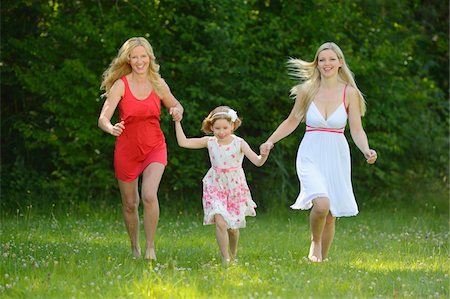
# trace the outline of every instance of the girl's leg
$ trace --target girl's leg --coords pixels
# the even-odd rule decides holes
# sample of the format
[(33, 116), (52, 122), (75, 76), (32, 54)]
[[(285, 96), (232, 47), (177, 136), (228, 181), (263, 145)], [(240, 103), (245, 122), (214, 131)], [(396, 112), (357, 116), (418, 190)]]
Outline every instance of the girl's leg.
[(329, 212), (329, 202), (328, 198), (320, 197), (313, 200), (313, 207), (310, 214), (310, 222), (312, 237), (310, 249), (308, 257), (312, 262), (322, 262), (322, 235), (324, 227), (326, 221), (326, 217)]
[(234, 259), (236, 258), (237, 254), (237, 248), (240, 234), (239, 229), (229, 229), (228, 232), (229, 241), (230, 245), (231, 258)]
[(139, 217), (138, 215), (139, 197), (137, 185), (138, 179), (136, 180), (129, 182), (118, 180), (118, 183), (121, 195), (122, 201), (122, 210), (125, 224), (129, 237), (130, 237), (132, 254), (135, 257), (140, 257), (141, 254), (139, 242)]
[(160, 212), (157, 194), (159, 186), (165, 167), (162, 163), (152, 163), (144, 170), (142, 180), (142, 188), (141, 193), (144, 209), (144, 227), (146, 238), (146, 242), (145, 259), (156, 260), (156, 256), (154, 246), (154, 241)]
[(215, 218), (216, 228), (216, 239), (222, 256), (222, 260), (223, 264), (228, 264), (230, 261), (230, 257), (228, 249), (229, 243), (229, 238), (227, 230), (227, 224), (222, 215), (218, 214), (217, 214), (213, 217)]
[(337, 219), (330, 214), (332, 213), (328, 213), (322, 236), (322, 259), (324, 259), (327, 257), (329, 249), (331, 245), (334, 238), (335, 230), (335, 219)]

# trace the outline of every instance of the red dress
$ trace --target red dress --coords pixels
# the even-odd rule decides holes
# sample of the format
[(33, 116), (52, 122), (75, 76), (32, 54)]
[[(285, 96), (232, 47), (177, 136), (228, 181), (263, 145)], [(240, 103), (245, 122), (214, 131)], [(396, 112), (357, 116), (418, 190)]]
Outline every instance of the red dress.
[(120, 79), (122, 79), (125, 86), (124, 95), (119, 104), (119, 113), (120, 121), (124, 121), (125, 128), (121, 135), (116, 138), (116, 143), (114, 157), (114, 165), (117, 178), (123, 181), (134, 181), (150, 163), (157, 162), (167, 166), (167, 152), (164, 134), (161, 130), (160, 125), (161, 101), (154, 89), (146, 99), (142, 100), (135, 98), (131, 92), (128, 82), (125, 76)]

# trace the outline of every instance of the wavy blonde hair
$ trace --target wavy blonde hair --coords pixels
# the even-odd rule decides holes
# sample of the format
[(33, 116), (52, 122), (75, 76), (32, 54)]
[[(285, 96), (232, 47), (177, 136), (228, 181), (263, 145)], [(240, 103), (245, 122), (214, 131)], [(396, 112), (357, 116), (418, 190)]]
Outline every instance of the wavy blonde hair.
[[(204, 133), (209, 134), (213, 133), (212, 132), (211, 128), (217, 120), (221, 119), (225, 119), (231, 122), (231, 116), (222, 113), (218, 114), (216, 113), (222, 112), (227, 113), (231, 110), (233, 110), (228, 106), (219, 106), (212, 110), (207, 117), (203, 120), (201, 129)], [(242, 122), (240, 118), (238, 116), (237, 118), (234, 122), (234, 130), (236, 130), (240, 126)]]
[(356, 89), (358, 96), (359, 105), (362, 117), (365, 114), (366, 110), (365, 98), (357, 86), (352, 73), (346, 63), (342, 50), (333, 42), (326, 42), (319, 47), (312, 62), (309, 62), (298, 59), (290, 58), (287, 63), (290, 75), (296, 79), (300, 79), (300, 83), (294, 86), (290, 91), (291, 96), (301, 101), (299, 107), (295, 112), (295, 116), (303, 122), (306, 118), (306, 112), (317, 93), (319, 89), (321, 79), (320, 72), (318, 69), (318, 57), (320, 53), (325, 50), (333, 50), (342, 64), (338, 71), (338, 78)]
[(161, 95), (161, 91), (162, 87), (161, 78), (159, 71), (160, 66), (155, 62), (156, 58), (149, 42), (143, 37), (132, 37), (125, 42), (118, 51), (118, 55), (113, 59), (109, 66), (104, 72), (102, 76), (102, 82), (100, 88), (101, 90), (105, 90), (104, 96), (108, 96), (110, 90), (115, 81), (132, 72), (132, 69), (130, 63), (130, 54), (133, 49), (139, 46), (143, 46), (145, 49), (150, 59), (148, 70), (149, 79), (151, 83), (158, 95)]

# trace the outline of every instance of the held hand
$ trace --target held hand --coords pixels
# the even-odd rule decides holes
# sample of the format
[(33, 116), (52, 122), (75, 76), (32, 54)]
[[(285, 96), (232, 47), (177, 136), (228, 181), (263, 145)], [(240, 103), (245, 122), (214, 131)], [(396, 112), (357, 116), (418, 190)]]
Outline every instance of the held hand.
[(181, 121), (182, 117), (182, 115), (181, 111), (177, 108), (175, 107), (171, 107), (169, 110), (170, 115), (172, 115), (173, 122), (174, 121), (179, 121), (177, 122)]
[(111, 135), (116, 136), (116, 137), (121, 135), (124, 129), (125, 129), (124, 122), (124, 121), (119, 122), (121, 123), (116, 123), (113, 127), (111, 133)]
[(269, 155), (270, 150), (274, 147), (274, 144), (272, 142), (268, 141), (264, 143), (260, 146), (260, 151), (261, 155), (265, 156)]
[(367, 163), (372, 164), (374, 164), (377, 159), (377, 154), (375, 150), (369, 149), (369, 151), (365, 153), (364, 154), (364, 155), (366, 159)]

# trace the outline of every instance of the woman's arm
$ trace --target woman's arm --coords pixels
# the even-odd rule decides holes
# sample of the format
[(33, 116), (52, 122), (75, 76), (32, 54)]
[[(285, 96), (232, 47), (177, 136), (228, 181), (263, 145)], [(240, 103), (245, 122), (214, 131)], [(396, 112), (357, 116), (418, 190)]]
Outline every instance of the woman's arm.
[(268, 153), (264, 155), (258, 155), (254, 152), (246, 141), (242, 139), (241, 146), (241, 150), (248, 159), (255, 165), (259, 167), (263, 165), (266, 161), (268, 157)]
[(171, 114), (174, 121), (181, 121), (184, 110), (184, 109), (180, 103), (173, 95), (168, 85), (165, 81), (166, 80), (161, 79), (161, 84), (162, 88), (161, 93), (161, 100), (164, 106), (168, 109), (170, 114)]
[(208, 138), (210, 137), (206, 136), (199, 138), (186, 138), (185, 134), (184, 132), (180, 121), (175, 121), (175, 126), (176, 136), (177, 142), (180, 147), (192, 149), (198, 149), (207, 147)]
[(264, 144), (261, 145), (260, 150), (261, 148), (261, 153), (265, 155), (268, 154), (270, 149), (273, 148), (274, 144), (279, 141), (291, 134), (298, 126), (300, 124), (300, 120), (295, 115), (297, 110), (300, 103), (299, 96), (297, 98), (294, 105), (289, 115), (277, 128), (267, 140)]
[(115, 110), (124, 94), (124, 84), (122, 80), (117, 80), (112, 86), (104, 103), (98, 120), (98, 126), (104, 131), (114, 136), (120, 136), (124, 129), (125, 129), (123, 121), (112, 126), (111, 119)]
[(354, 88), (349, 88), (347, 91), (348, 113), (349, 124), (351, 136), (356, 145), (363, 154), (367, 160), (368, 164), (372, 164), (377, 160), (377, 155), (374, 150), (370, 149), (367, 136), (363, 128), (361, 120), (361, 115), (357, 92)]

